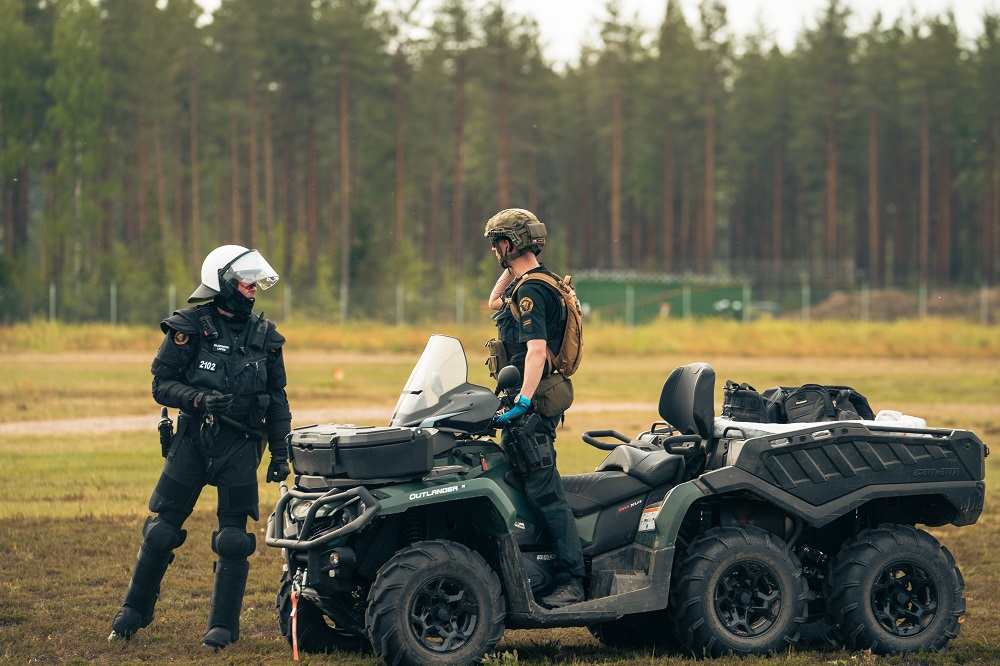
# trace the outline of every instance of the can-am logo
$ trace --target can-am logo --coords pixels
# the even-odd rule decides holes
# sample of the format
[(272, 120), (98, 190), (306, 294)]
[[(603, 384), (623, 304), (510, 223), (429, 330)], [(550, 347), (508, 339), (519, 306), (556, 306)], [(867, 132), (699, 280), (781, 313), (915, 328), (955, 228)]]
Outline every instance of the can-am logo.
[(953, 477), (958, 475), (958, 468), (943, 468), (941, 469), (918, 469), (914, 470), (914, 476), (919, 477)]
[(409, 496), (410, 501), (427, 498), (454, 492), (458, 490), (459, 486), (447, 487), (413, 493), (412, 492)]

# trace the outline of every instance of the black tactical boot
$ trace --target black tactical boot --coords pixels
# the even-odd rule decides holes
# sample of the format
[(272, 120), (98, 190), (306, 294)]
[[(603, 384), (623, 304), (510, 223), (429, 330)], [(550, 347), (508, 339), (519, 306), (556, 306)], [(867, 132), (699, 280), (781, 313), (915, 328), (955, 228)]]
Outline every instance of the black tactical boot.
[(249, 568), (249, 562), (244, 558), (233, 559), (220, 557), (215, 566), (215, 580), (207, 630), (203, 638), (203, 644), (216, 650), (224, 648), (231, 643), (235, 643), (239, 638), (239, 621)]
[(584, 601), (584, 591), (581, 579), (577, 578), (573, 578), (565, 582), (557, 585), (553, 592), (540, 600), (540, 604), (549, 608), (558, 608)]
[(149, 625), (154, 617), (154, 610), (163, 576), (174, 556), (172, 550), (183, 543), (187, 533), (160, 520), (149, 517), (143, 529), (144, 541), (140, 547), (134, 571), (122, 606), (112, 622), (112, 631), (108, 638), (109, 641), (128, 640), (140, 629)]

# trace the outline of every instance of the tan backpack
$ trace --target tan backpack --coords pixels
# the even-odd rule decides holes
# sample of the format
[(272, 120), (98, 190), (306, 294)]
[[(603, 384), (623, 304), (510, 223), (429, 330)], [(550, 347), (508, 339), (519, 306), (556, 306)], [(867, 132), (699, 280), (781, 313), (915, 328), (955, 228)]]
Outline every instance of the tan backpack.
[(583, 349), (582, 307), (571, 282), (572, 277), (568, 275), (564, 278), (543, 272), (533, 272), (523, 276), (510, 297), (510, 310), (516, 320), (520, 322), (520, 313), (517, 306), (517, 291), (528, 281), (540, 281), (555, 290), (566, 313), (566, 327), (559, 351), (556, 355), (547, 347), (547, 358), (553, 371), (568, 377), (575, 373), (582, 361)]

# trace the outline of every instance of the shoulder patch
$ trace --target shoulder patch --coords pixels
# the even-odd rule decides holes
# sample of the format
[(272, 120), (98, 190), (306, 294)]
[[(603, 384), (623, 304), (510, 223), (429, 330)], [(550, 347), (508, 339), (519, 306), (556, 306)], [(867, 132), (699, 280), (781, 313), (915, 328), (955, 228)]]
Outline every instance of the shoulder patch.
[(519, 309), (521, 313), (528, 313), (532, 311), (534, 306), (533, 300), (529, 297), (524, 297), (519, 300), (518, 305)]
[(174, 335), (174, 343), (178, 345), (184, 345), (188, 343), (190, 339), (189, 335), (186, 333), (177, 331)]

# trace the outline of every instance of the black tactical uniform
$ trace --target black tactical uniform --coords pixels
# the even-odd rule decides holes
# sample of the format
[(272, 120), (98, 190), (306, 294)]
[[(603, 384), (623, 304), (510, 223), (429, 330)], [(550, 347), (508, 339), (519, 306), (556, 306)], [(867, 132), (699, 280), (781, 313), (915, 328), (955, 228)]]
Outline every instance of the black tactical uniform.
[[(554, 354), (558, 352), (563, 338), (566, 318), (559, 298), (551, 287), (537, 280), (531, 280), (516, 290), (520, 320), (516, 319), (506, 304), (493, 316), (498, 328), (498, 340), (503, 343), (509, 363), (517, 367), (523, 377), (528, 340), (543, 339)], [(569, 579), (582, 579), (585, 573), (582, 550), (574, 516), (567, 502), (560, 476), (556, 468), (553, 451), (553, 466), (522, 474), (526, 498), (546, 525), (555, 544), (557, 560), (557, 582), (565, 582)], [(542, 418), (535, 431), (535, 436), (542, 435), (554, 443), (557, 427), (562, 414)], [(515, 279), (504, 292), (504, 300), (507, 304), (521, 279)], [(508, 447), (509, 431), (504, 428), (501, 445)], [(549, 272), (543, 265), (526, 273)], [(547, 361), (543, 377), (550, 373)]]
[[(246, 532), (247, 518), (259, 519), (257, 474), (266, 435), (273, 463), (287, 461), (286, 436), (289, 432), (291, 416), (285, 392), (286, 378), (281, 349), (284, 341), (271, 322), (256, 314), (227, 317), (212, 302), (182, 310), (160, 323), (166, 336), (152, 364), (152, 392), (158, 404), (179, 409), (178, 426), (160, 477), (149, 501), (149, 510), (158, 516), (148, 518), (143, 530), (144, 539), (122, 609), (113, 622), (114, 634), (126, 638), (151, 622), (161, 580), (173, 556), (173, 550), (182, 544), (187, 533), (181, 529), (206, 484), (217, 487), (219, 531), (213, 533), (212, 549), (219, 556), (215, 565), (215, 581), (205, 644), (219, 648), (239, 638), (239, 619), (249, 566), (247, 558), (256, 550), (254, 534)], [(204, 413), (205, 397), (214, 394), (233, 395), (231, 406), (221, 414)]]

